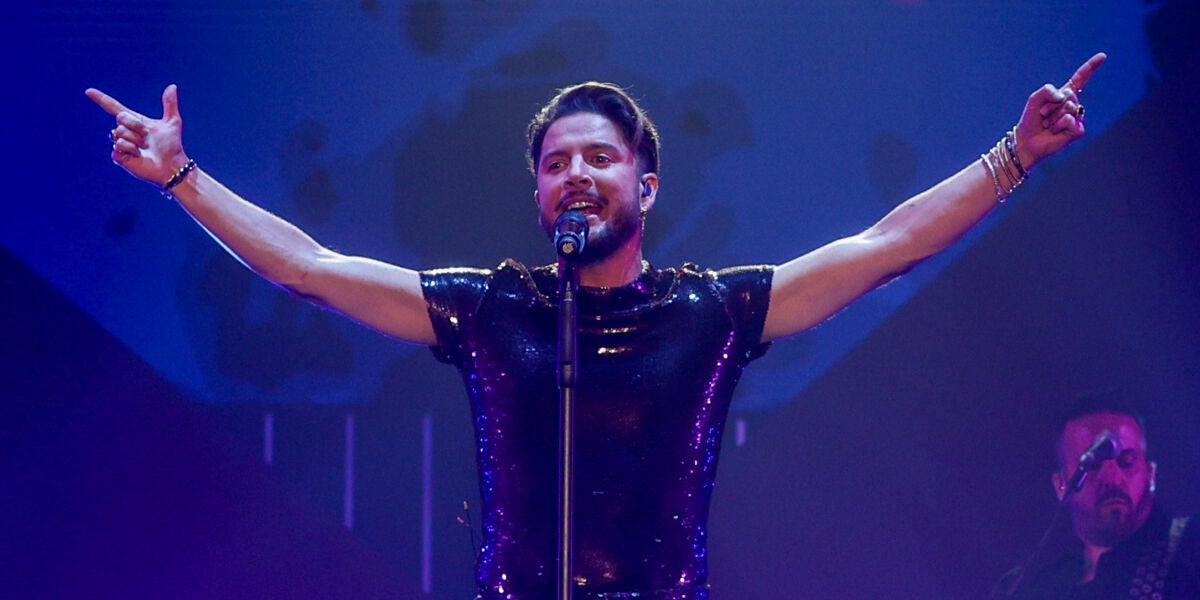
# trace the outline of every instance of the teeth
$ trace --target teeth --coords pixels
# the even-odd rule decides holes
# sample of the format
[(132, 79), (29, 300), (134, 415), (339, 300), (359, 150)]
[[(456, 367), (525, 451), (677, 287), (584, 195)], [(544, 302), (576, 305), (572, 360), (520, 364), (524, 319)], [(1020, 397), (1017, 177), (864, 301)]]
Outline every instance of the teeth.
[(567, 210), (578, 210), (597, 207), (596, 205), (586, 202), (577, 202), (569, 205)]

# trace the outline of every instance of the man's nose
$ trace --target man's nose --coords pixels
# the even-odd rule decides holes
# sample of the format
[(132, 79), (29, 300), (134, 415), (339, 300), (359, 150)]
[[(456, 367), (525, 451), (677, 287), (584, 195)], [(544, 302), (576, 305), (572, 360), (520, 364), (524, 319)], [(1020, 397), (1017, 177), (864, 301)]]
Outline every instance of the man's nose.
[(592, 180), (589, 167), (582, 157), (575, 157), (570, 162), (568, 167), (566, 183), (575, 188), (587, 188), (592, 184)]
[(1109, 459), (1101, 462), (1096, 472), (1096, 479), (1100, 481), (1114, 482), (1124, 479), (1125, 473), (1120, 467), (1115, 459)]

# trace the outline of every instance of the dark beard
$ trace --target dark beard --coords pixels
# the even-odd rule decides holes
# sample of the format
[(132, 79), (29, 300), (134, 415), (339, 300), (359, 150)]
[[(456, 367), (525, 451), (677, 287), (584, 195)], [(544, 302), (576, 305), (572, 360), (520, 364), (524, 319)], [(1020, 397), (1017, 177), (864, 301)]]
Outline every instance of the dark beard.
[(622, 208), (614, 216), (606, 228), (589, 232), (588, 239), (583, 251), (579, 258), (579, 265), (584, 266), (590, 266), (600, 263), (609, 258), (620, 248), (633, 238), (641, 226), (639, 213)]
[[(1106, 515), (1094, 517), (1095, 521), (1091, 533), (1094, 543), (1104, 546), (1111, 547), (1116, 545), (1136, 531), (1127, 520)], [(1133, 519), (1132, 511), (1128, 518)]]
[[(1084, 523), (1077, 523), (1077, 527), (1082, 526), (1087, 527), (1089, 537), (1093, 543), (1104, 546), (1112, 547), (1134, 534), (1144, 523), (1152, 506), (1153, 498), (1152, 494), (1145, 493), (1138, 504), (1131, 504), (1128, 508), (1128, 512), (1123, 515), (1113, 513), (1113, 509), (1102, 507), (1093, 507), (1081, 516)], [(1102, 504), (1110, 494), (1102, 494), (1096, 504)], [(1129, 495), (1119, 492), (1114, 492), (1110, 495), (1120, 496), (1129, 499)]]
[[(629, 210), (623, 206), (616, 211), (611, 221), (601, 228), (594, 228), (589, 230), (586, 243), (575, 264), (579, 266), (590, 266), (601, 263), (609, 258), (620, 248), (635, 236), (642, 226), (640, 212), (636, 210)], [(541, 219), (541, 224), (549, 239), (554, 240), (554, 224)]]

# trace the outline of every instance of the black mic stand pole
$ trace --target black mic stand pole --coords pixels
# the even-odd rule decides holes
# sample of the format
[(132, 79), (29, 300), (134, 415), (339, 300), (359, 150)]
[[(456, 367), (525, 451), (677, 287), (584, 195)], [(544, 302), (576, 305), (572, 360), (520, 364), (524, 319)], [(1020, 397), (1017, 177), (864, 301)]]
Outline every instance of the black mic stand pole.
[(988, 598), (995, 600), (1008, 599), (1014, 596), (1024, 581), (1028, 571), (1045, 549), (1052, 533), (1056, 530), (1058, 524), (1065, 510), (1068, 500), (1078, 491), (1082, 488), (1089, 472), (1085, 465), (1080, 464), (1066, 485), (1063, 497), (1059, 502), (1050, 522), (1034, 550), (1022, 565), (1014, 568), (1004, 575), (996, 584)]
[(1081, 456), (1074, 472), (1063, 488), (1063, 494), (1050, 524), (1044, 533), (1038, 545), (1022, 566), (1017, 567), (1005, 574), (992, 590), (991, 598), (997, 598), (1002, 593), (1004, 598), (1012, 598), (1018, 589), (1035, 560), (1045, 548), (1050, 535), (1054, 530), (1069, 500), (1074, 494), (1082, 489), (1090, 472), (1094, 470), (1099, 470), (1104, 462), (1114, 458), (1120, 452), (1120, 443), (1110, 430), (1103, 430), (1096, 438), (1092, 445)]
[(559, 308), (558, 369), (559, 397), (559, 428), (558, 559), (557, 600), (570, 600), (572, 587), (573, 557), (573, 519), (574, 403), (578, 359), (577, 342), (577, 314), (576, 297), (579, 285), (578, 274), (573, 260), (560, 258), (558, 265), (560, 301)]

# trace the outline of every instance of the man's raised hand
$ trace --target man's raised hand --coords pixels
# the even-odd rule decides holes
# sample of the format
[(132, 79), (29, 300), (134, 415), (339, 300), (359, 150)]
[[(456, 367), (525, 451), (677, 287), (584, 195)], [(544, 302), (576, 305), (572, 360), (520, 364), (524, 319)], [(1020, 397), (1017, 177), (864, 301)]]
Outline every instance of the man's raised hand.
[(1104, 53), (1097, 53), (1079, 67), (1063, 86), (1059, 87), (1047, 84), (1035, 91), (1029, 98), (1016, 128), (1017, 149), (1023, 164), (1031, 167), (1047, 157), (1059, 151), (1068, 144), (1084, 135), (1085, 111), (1079, 96), (1087, 82), (1107, 57)]
[(115, 118), (117, 125), (108, 133), (112, 144), (111, 157), (114, 162), (136, 177), (156, 186), (160, 186), (166, 182), (187, 163), (188, 159), (182, 147), (182, 120), (178, 107), (177, 87), (173, 84), (166, 87), (162, 95), (162, 118), (154, 119), (127, 108), (118, 100), (94, 88), (86, 89), (85, 94)]

